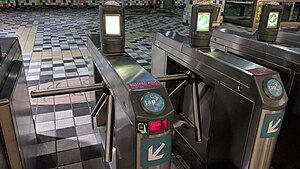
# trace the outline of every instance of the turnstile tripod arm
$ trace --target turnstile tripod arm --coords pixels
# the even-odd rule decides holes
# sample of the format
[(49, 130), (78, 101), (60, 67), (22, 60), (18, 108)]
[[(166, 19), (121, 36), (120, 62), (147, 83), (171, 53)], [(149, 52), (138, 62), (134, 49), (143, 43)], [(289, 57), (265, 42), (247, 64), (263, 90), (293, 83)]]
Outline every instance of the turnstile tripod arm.
[(171, 99), (179, 93), (188, 85), (190, 84), (186, 81), (188, 80), (185, 80), (177, 86), (169, 95), (170, 100)]
[(195, 133), (195, 137), (197, 142), (201, 142), (202, 140), (202, 134), (201, 123), (200, 106), (199, 89), (198, 85), (197, 83), (193, 83), (192, 86), (192, 90), (193, 106), (194, 119)]
[(87, 85), (71, 87), (56, 88), (52, 89), (40, 90), (31, 91), (31, 97), (34, 98), (44, 97), (60, 95), (76, 93), (86, 92), (98, 90), (102, 90), (104, 88), (104, 84), (102, 83), (96, 83), (98, 84)]
[(104, 103), (108, 96), (104, 93), (103, 93), (100, 98), (96, 105), (95, 106), (91, 113), (91, 116), (94, 117), (99, 113), (99, 109), (100, 111), (102, 106), (103, 108), (103, 103)]
[(156, 81), (157, 80), (160, 82), (164, 82), (176, 80), (185, 80), (189, 78), (189, 75), (186, 73), (182, 74), (179, 74), (169, 75), (158, 77), (156, 77)]
[(103, 93), (100, 98), (96, 105), (95, 106), (91, 113), (91, 120), (93, 130), (94, 128), (94, 117), (96, 117), (101, 111), (104, 106), (107, 102), (108, 98), (108, 95), (105, 93)]
[(114, 124), (114, 99), (112, 95), (109, 95), (108, 98), (108, 104), (107, 121), (106, 137), (105, 148), (105, 162), (109, 163), (110, 162), (112, 161), (113, 142), (113, 138)]

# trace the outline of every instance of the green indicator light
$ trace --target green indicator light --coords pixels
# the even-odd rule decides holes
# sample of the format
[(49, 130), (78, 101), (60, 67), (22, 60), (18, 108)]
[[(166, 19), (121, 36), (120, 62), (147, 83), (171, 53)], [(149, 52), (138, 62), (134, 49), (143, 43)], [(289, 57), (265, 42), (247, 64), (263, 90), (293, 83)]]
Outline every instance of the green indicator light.
[(279, 12), (270, 12), (268, 19), (267, 28), (276, 29), (278, 26)]
[(210, 15), (212, 15), (208, 12), (204, 12), (202, 13), (198, 13), (197, 24), (197, 31), (209, 31), (210, 21)]

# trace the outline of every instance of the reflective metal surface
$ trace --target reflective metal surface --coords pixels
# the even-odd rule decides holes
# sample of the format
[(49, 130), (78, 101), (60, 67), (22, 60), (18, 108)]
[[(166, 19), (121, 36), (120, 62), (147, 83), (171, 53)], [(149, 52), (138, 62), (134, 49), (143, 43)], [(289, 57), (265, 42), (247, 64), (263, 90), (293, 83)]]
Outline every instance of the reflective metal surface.
[[(270, 168), (272, 159), (276, 144), (277, 138), (277, 137), (270, 138), (264, 139), (260, 138), (260, 132), (257, 132), (256, 138), (253, 150), (252, 159), (251, 158), (252, 163), (250, 164), (249, 169), (265, 169)], [(274, 114), (282, 112), (280, 111), (276, 111), (262, 110), (260, 120), (261, 118), (261, 120), (258, 125), (258, 131), (261, 131), (263, 127), (264, 120), (263, 119), (265, 118), (266, 114)], [(265, 145), (268, 144), (268, 146)]]
[(98, 90), (102, 90), (104, 85), (100, 83), (98, 84), (89, 85), (79, 86), (72, 87), (56, 88), (52, 89), (42, 90), (31, 91), (31, 97), (33, 98), (44, 97), (60, 95), (70, 94), (75, 93), (86, 92)]
[(108, 98), (108, 109), (107, 118), (106, 122), (107, 124), (105, 147), (105, 162), (110, 163), (108, 162), (112, 162), (112, 158), (113, 144), (113, 134), (114, 128), (113, 130), (114, 124), (114, 114), (115, 116), (114, 107), (114, 99), (112, 95), (109, 95)]
[[(106, 153), (108, 161), (110, 161), (110, 155), (112, 155), (110, 166), (114, 169), (152, 169), (157, 168), (166, 169), (170, 169), (170, 159), (168, 159), (161, 164), (157, 164), (156, 166), (151, 166), (151, 164), (142, 164), (142, 159), (146, 157), (139, 156), (143, 148), (139, 146), (142, 141), (138, 137), (138, 123), (147, 123), (151, 121), (163, 120), (164, 119), (168, 121), (167, 124), (166, 129), (157, 131), (148, 131), (148, 133), (143, 133), (143, 138), (155, 138), (160, 137), (160, 134), (172, 131), (173, 113), (173, 108), (169, 99), (168, 98), (168, 94), (164, 87), (148, 72), (132, 58), (126, 54), (118, 55), (105, 55), (99, 50), (100, 46), (99, 39), (100, 35), (90, 35), (87, 42), (88, 49), (91, 53), (94, 64), (94, 72), (99, 72), (97, 76), (101, 76), (101, 78), (97, 77), (94, 77), (94, 81), (103, 80), (111, 94), (109, 97), (114, 97), (114, 108), (115, 116), (112, 120), (108, 111), (106, 123), (109, 127), (114, 119), (114, 135), (113, 139), (114, 145), (111, 151), (105, 147), (104, 148), (106, 152), (111, 152), (113, 153)], [(156, 113), (149, 112), (144, 109), (141, 102), (142, 99), (145, 94), (151, 92), (159, 94), (165, 101), (165, 107), (162, 112)], [(107, 132), (101, 135), (101, 131), (100, 134), (101, 138), (108, 137), (106, 143), (111, 145), (111, 132)], [(111, 130), (107, 126), (106, 131)], [(108, 109), (111, 109), (108, 103)], [(165, 144), (171, 144), (171, 139), (170, 142)]]
[(0, 89), (2, 88), (6, 79), (11, 68), (12, 62), (14, 60), (21, 60), (20, 54), (21, 52), (19, 48), (18, 50), (19, 45), (19, 41), (18, 43), (17, 38), (0, 38), (1, 50), (2, 54), (0, 57)]
[[(267, 43), (261, 42), (256, 40), (256, 35), (250, 35), (226, 29), (214, 29), (211, 41), (211, 45), (217, 47), (213, 44), (216, 44), (222, 46), (226, 46), (226, 50), (232, 53), (237, 54), (248, 59), (248, 58), (252, 61), (260, 63), (260, 60), (264, 60), (268, 61), (270, 65), (272, 69), (283, 69), (281, 65), (286, 65), (283, 67), (288, 67), (294, 69), (298, 71), (300, 70), (300, 55), (299, 51), (300, 51), (299, 47), (281, 43), (280, 42), (272, 44), (273, 43)], [(265, 66), (269, 66), (269, 65), (261, 64)], [(288, 69), (284, 71), (289, 71)]]
[[(279, 72), (284, 87), (288, 94), (289, 100), (286, 110), (285, 118), (283, 120), (282, 129), (278, 139), (272, 164), (275, 168), (290, 169), (299, 168), (300, 164), (299, 160), (300, 156), (300, 138), (299, 134), (300, 122), (300, 116), (299, 112), (300, 108), (299, 103), (300, 94), (299, 90), (300, 82), (300, 48), (294, 43), (288, 43), (280, 38), (284, 35), (283, 31), (289, 32), (285, 30), (279, 31), (278, 42), (274, 44), (260, 42), (254, 39), (248, 39), (249, 36), (242, 33), (238, 33), (224, 29), (215, 29), (213, 35), (211, 45), (223, 50), (240, 55), (242, 57), (275, 70)], [(297, 34), (293, 34), (290, 39), (297, 39)]]
[(29, 99), (28, 91), (26, 83), (24, 70), (22, 66), (22, 62), (18, 61), (14, 61), (10, 72), (6, 80), (0, 93), (0, 99), (5, 99), (9, 100), (9, 104), (0, 107), (1, 113), (0, 122), (4, 140), (5, 140), (7, 153), (7, 157), (9, 157), (9, 162), (12, 169), (34, 169), (36, 166), (35, 162), (36, 154), (35, 143), (36, 145), (36, 138), (34, 126), (32, 116), (32, 112)]
[(199, 92), (199, 87), (197, 83), (193, 83), (192, 86), (193, 105), (194, 120), (195, 130), (195, 135), (196, 141), (201, 142), (202, 140), (202, 135), (201, 122), (200, 105), (200, 99), (198, 94)]
[(277, 37), (277, 41), (282, 43), (286, 43), (294, 46), (300, 47), (300, 27), (296, 27), (294, 28), (287, 28), (283, 29), (285, 28), (280, 29), (280, 30)]
[(0, 118), (1, 138), (4, 144), (3, 147), (4, 153), (8, 164), (4, 164), (4, 166), (0, 166), (0, 168), (4, 168), (7, 166), (11, 169), (35, 169), (36, 165), (36, 149), (35, 147), (37, 142), (36, 138), (30, 101), (29, 98), (27, 85), (22, 61), (21, 48), (17, 38), (0, 38), (0, 41), (2, 53), (2, 58), (0, 58)]
[[(152, 74), (156, 76), (160, 76), (185, 72), (189, 70), (204, 80), (198, 86), (199, 105), (202, 133), (203, 137), (201, 142), (196, 142), (194, 131), (195, 122), (193, 120), (193, 94), (191, 86), (187, 86), (185, 90), (172, 100), (174, 107), (177, 112), (174, 127), (175, 131), (174, 140), (174, 145), (191, 167), (199, 169), (206, 168), (216, 169), (225, 168), (237, 168), (241, 169), (254, 168), (257, 166), (268, 166), (270, 163), (270, 158), (264, 158), (260, 161), (256, 160), (257, 154), (263, 154), (269, 152), (271, 156), (274, 149), (274, 144), (267, 139), (262, 139), (262, 142), (258, 142), (258, 126), (263, 119), (261, 115), (264, 109), (271, 111), (275, 111), (284, 110), (287, 103), (287, 98), (286, 94), (279, 100), (275, 100), (271, 99), (265, 94), (263, 86), (265, 79), (272, 77), (280, 80), (279, 74), (265, 67), (246, 60), (234, 55), (226, 53), (214, 48), (193, 48), (188, 45), (187, 38), (172, 32), (156, 33), (152, 48), (155, 55), (152, 55)], [(165, 85), (168, 91), (173, 91), (181, 81), (174, 86), (167, 81)], [(260, 148), (256, 148), (255, 144), (259, 144)]]

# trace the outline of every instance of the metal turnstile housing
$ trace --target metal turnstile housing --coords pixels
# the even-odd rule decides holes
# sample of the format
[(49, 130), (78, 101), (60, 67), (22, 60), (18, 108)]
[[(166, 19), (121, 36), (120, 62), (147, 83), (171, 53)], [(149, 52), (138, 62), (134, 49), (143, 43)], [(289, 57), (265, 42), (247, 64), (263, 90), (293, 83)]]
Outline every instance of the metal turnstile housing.
[(36, 144), (37, 144), (33, 119), (30, 101), (29, 98), (27, 85), (22, 61), (21, 48), (17, 38), (1, 38), (0, 41), (2, 52), (2, 56), (0, 59), (0, 148), (0, 169), (36, 169)]
[[(188, 39), (173, 32), (166, 32), (162, 33), (156, 33), (152, 48), (152, 75), (159, 76), (183, 72), (189, 70), (203, 79), (199, 85), (200, 109), (203, 138), (202, 142), (195, 142), (194, 125), (192, 114), (192, 109), (193, 105), (190, 88), (188, 87), (177, 97), (172, 100), (175, 111), (175, 122), (174, 127), (175, 133), (173, 142), (175, 147), (191, 167), (199, 169), (203, 168), (216, 169), (224, 168), (255, 169), (266, 169), (270, 164), (278, 133), (267, 137), (263, 134), (266, 123), (266, 116), (284, 116), (283, 114), (287, 100), (285, 93), (281, 99), (277, 100), (270, 99), (264, 92), (264, 81), (269, 78), (274, 78), (280, 80), (279, 74), (271, 70), (233, 55), (225, 53), (214, 48), (201, 48), (199, 49), (190, 47)], [(180, 82), (174, 83), (166, 83), (165, 86), (170, 93)], [(283, 119), (280, 117), (277, 122)]]
[[(111, 94), (114, 98), (114, 144), (112, 160), (110, 164), (111, 168), (116, 169), (170, 169), (171, 142), (173, 130), (172, 126), (173, 122), (173, 107), (168, 97), (168, 93), (162, 85), (148, 72), (132, 58), (125, 53), (117, 55), (105, 55), (99, 50), (100, 44), (100, 35), (90, 35), (88, 39), (87, 45), (93, 59), (95, 76), (91, 78), (94, 83), (103, 82), (108, 88)], [(142, 106), (145, 96), (150, 93), (158, 93), (165, 101), (165, 107), (162, 113), (150, 113)], [(155, 130), (150, 130), (150, 122), (162, 121), (166, 119), (166, 124), (165, 129)], [(97, 129), (100, 134), (98, 138), (102, 139), (106, 137), (106, 128), (99, 126)], [(100, 113), (98, 119), (105, 118), (105, 113)], [(102, 93), (98, 92), (95, 97), (96, 102)], [(103, 121), (97, 125), (106, 123)], [(103, 149), (107, 152), (107, 146)]]
[(286, 114), (282, 126), (282, 130), (279, 136), (276, 147), (272, 164), (277, 169), (292, 169), (300, 167), (300, 134), (299, 136), (300, 128), (300, 116), (299, 112), (300, 108), (299, 102), (300, 94), (299, 90), (300, 82), (300, 46), (296, 46), (295, 43), (286, 43), (286, 41), (282, 40), (282, 31), (279, 31), (277, 42), (273, 43), (268, 43), (257, 41), (255, 35), (250, 35), (225, 29), (215, 29), (211, 41), (211, 45), (221, 50), (238, 55), (246, 59), (279, 72), (284, 86), (289, 97), (289, 101), (286, 110)]

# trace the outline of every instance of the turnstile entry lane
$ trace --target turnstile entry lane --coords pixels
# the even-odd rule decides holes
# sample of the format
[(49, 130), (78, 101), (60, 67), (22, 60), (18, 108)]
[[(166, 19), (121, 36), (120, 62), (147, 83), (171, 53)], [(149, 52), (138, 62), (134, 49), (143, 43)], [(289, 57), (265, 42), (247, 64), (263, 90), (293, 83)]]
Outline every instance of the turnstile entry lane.
[[(280, 75), (284, 87), (289, 97), (289, 101), (286, 110), (285, 117), (283, 120), (282, 129), (278, 139), (272, 162), (272, 166), (279, 169), (292, 169), (300, 167), (300, 140), (299, 131), (300, 125), (299, 102), (300, 92), (299, 94), (300, 78), (300, 46), (295, 43), (288, 40), (289, 39), (295, 39), (298, 35), (291, 36), (294, 38), (287, 38), (283, 41), (283, 34), (284, 30), (280, 30), (275, 28), (260, 27), (260, 29), (266, 29), (265, 32), (272, 31), (270, 32), (279, 31), (278, 36), (272, 39), (275, 41), (264, 42), (260, 41), (256, 38), (256, 34), (248, 34), (229, 30), (222, 28), (214, 30), (211, 40), (211, 46), (226, 52), (238, 55), (248, 60), (277, 71)], [(265, 22), (264, 25), (269, 22), (268, 18), (259, 22)], [(278, 28), (280, 24), (280, 20), (278, 20), (277, 27)], [(270, 14), (273, 12), (270, 9)]]
[[(282, 86), (279, 74), (265, 67), (246, 60), (234, 55), (226, 53), (214, 48), (197, 48), (191, 47), (188, 38), (169, 31), (170, 32), (156, 33), (152, 48), (152, 74), (157, 77), (167, 75), (182, 73), (190, 70), (201, 80), (198, 85), (199, 106), (201, 119), (202, 137), (202, 142), (197, 142), (195, 138), (194, 129), (195, 123), (193, 115), (194, 110), (193, 91), (193, 86), (188, 86), (174, 97), (172, 101), (176, 113), (174, 127), (175, 133), (173, 143), (175, 147), (192, 168), (202, 169), (203, 168), (220, 169), (218, 168), (262, 169), (269, 168), (278, 135), (283, 117), (285, 108), (287, 101), (287, 97)], [(175, 82), (166, 82), (165, 85), (169, 93), (181, 84), (183, 80)]]

